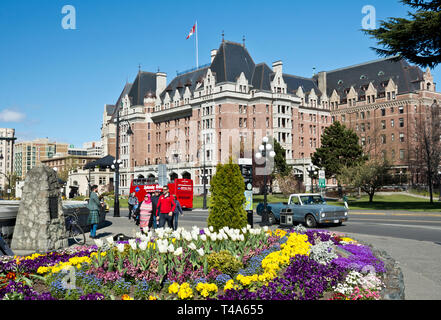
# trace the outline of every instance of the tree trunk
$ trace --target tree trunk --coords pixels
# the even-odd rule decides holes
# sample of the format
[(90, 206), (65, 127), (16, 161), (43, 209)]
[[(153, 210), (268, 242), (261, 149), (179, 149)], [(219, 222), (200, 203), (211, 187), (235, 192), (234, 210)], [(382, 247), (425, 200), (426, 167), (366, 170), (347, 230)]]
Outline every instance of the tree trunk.
[(369, 194), (369, 202), (372, 203), (373, 202), (374, 192), (370, 193)]
[(430, 203), (433, 204), (433, 196), (432, 179), (432, 174), (430, 170), (429, 169), (428, 176), (428, 182), (430, 197)]

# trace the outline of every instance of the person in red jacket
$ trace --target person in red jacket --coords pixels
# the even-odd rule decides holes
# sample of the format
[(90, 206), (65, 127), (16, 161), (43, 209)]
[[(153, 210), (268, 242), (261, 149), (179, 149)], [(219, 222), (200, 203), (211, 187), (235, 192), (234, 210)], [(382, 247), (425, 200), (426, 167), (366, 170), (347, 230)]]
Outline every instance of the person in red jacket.
[(172, 220), (173, 218), (173, 213), (176, 207), (176, 204), (173, 198), (169, 193), (169, 191), (168, 186), (164, 186), (163, 189), (163, 193), (160, 197), (157, 204), (157, 215), (159, 215), (159, 228), (160, 228), (164, 227), (166, 220), (167, 222), (168, 227), (173, 228)]

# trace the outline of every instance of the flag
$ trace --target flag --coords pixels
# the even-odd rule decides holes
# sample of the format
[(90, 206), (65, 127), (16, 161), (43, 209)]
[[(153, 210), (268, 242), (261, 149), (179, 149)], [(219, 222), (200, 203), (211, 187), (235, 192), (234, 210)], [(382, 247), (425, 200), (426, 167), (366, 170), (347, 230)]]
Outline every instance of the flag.
[(193, 26), (191, 30), (186, 39), (189, 39), (195, 32), (196, 24), (194, 25)]

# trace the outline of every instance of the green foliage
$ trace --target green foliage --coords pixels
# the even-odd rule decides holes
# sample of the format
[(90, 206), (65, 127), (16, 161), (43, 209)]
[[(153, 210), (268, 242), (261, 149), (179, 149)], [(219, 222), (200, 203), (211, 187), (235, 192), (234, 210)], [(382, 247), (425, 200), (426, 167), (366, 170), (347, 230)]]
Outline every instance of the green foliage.
[(441, 28), (441, 0), (426, 1), (416, 0), (401, 0), (402, 3), (416, 9), (415, 13), (408, 13), (410, 19), (392, 17), (385, 21), (381, 21), (379, 28), (372, 30), (363, 30), (364, 33), (369, 35), (378, 41), (376, 42), (384, 48), (372, 48), (381, 56), (393, 56), (398, 55), (422, 67), (429, 67), (433, 68), (441, 62), (441, 56), (440, 52), (441, 48), (439, 35)]
[(359, 164), (354, 167), (344, 167), (341, 171), (341, 175), (338, 177), (340, 181), (346, 184), (359, 188), (364, 192), (366, 192), (369, 196), (369, 201), (372, 203), (375, 192), (383, 186), (392, 179), (390, 172), (390, 166), (388, 162), (384, 160), (372, 160), (365, 163)]
[(211, 200), (209, 208), (209, 215), (207, 221), (208, 226), (212, 226), (217, 231), (221, 229), (225, 226), (235, 229), (239, 229), (247, 225), (247, 219), (246, 212), (244, 209), (245, 199), (244, 192), (245, 190), (244, 181), (238, 165), (233, 163), (231, 157), (228, 164), (217, 164), (216, 172), (211, 181), (210, 191), (211, 193)]
[(277, 140), (274, 140), (274, 151), (276, 155), (275, 154), (274, 162), (275, 166), (274, 170), (276, 174), (278, 174), (283, 177), (284, 177), (289, 175), (291, 170), (286, 161), (286, 150), (281, 146)]
[(347, 128), (339, 122), (337, 121), (327, 128), (326, 128), (321, 138), (321, 147), (317, 149), (312, 158), (312, 162), (314, 165), (325, 169), (326, 174), (326, 178), (330, 178), (336, 175), (340, 174), (341, 169), (345, 166), (350, 167), (366, 161), (366, 157), (363, 155), (363, 151), (359, 143), (359, 139), (356, 133), (351, 129)]
[(207, 258), (208, 264), (208, 270), (216, 269), (227, 275), (234, 276), (243, 266), (243, 264), (229, 252), (225, 250), (221, 250), (223, 251), (211, 253)]

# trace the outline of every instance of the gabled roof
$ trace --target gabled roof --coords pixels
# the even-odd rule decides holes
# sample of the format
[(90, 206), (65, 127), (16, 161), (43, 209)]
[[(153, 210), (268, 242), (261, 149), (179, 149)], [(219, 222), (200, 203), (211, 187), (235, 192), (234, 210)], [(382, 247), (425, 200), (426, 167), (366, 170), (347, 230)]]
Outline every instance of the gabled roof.
[(220, 46), (211, 64), (210, 69), (216, 73), (216, 83), (227, 82), (235, 82), (242, 72), (244, 72), (245, 77), (250, 81), (253, 75), (255, 67), (253, 60), (245, 47), (241, 44), (228, 41), (223, 41)]
[(268, 67), (269, 66), (264, 63), (263, 63), (256, 65), (251, 82), (252, 86), (253, 84), (254, 89), (265, 91), (271, 91), (270, 78), (273, 73), (272, 69)]
[(406, 60), (402, 59), (397, 60), (397, 57), (382, 59), (326, 72), (327, 80), (327, 93), (329, 97), (334, 89), (340, 94), (344, 95), (344, 90), (353, 86), (357, 93), (362, 86), (367, 85), (372, 82), (376, 90), (385, 91), (381, 84), (387, 82), (391, 79), (398, 85), (398, 94), (412, 92), (419, 89), (419, 82), (423, 77), (423, 72), (419, 67), (411, 66)]
[(314, 79), (301, 77), (287, 74), (283, 74), (283, 78), (285, 82), (287, 85), (287, 93), (291, 94), (295, 94), (299, 87), (303, 87), (302, 88), (305, 93), (309, 93), (313, 89), (319, 98), (322, 94), (317, 85)]
[(144, 98), (148, 92), (156, 92), (156, 73), (140, 71), (137, 76), (128, 94), (132, 105), (144, 105)]
[(173, 97), (175, 90), (179, 87), (179, 91), (182, 97), (184, 93), (187, 85), (192, 93), (193, 93), (196, 87), (198, 81), (200, 81), (205, 75), (209, 67), (204, 67), (199, 69), (180, 75), (174, 78), (167, 87), (160, 95), (161, 100), (163, 100), (167, 91), (170, 91), (170, 98), (174, 98)]

